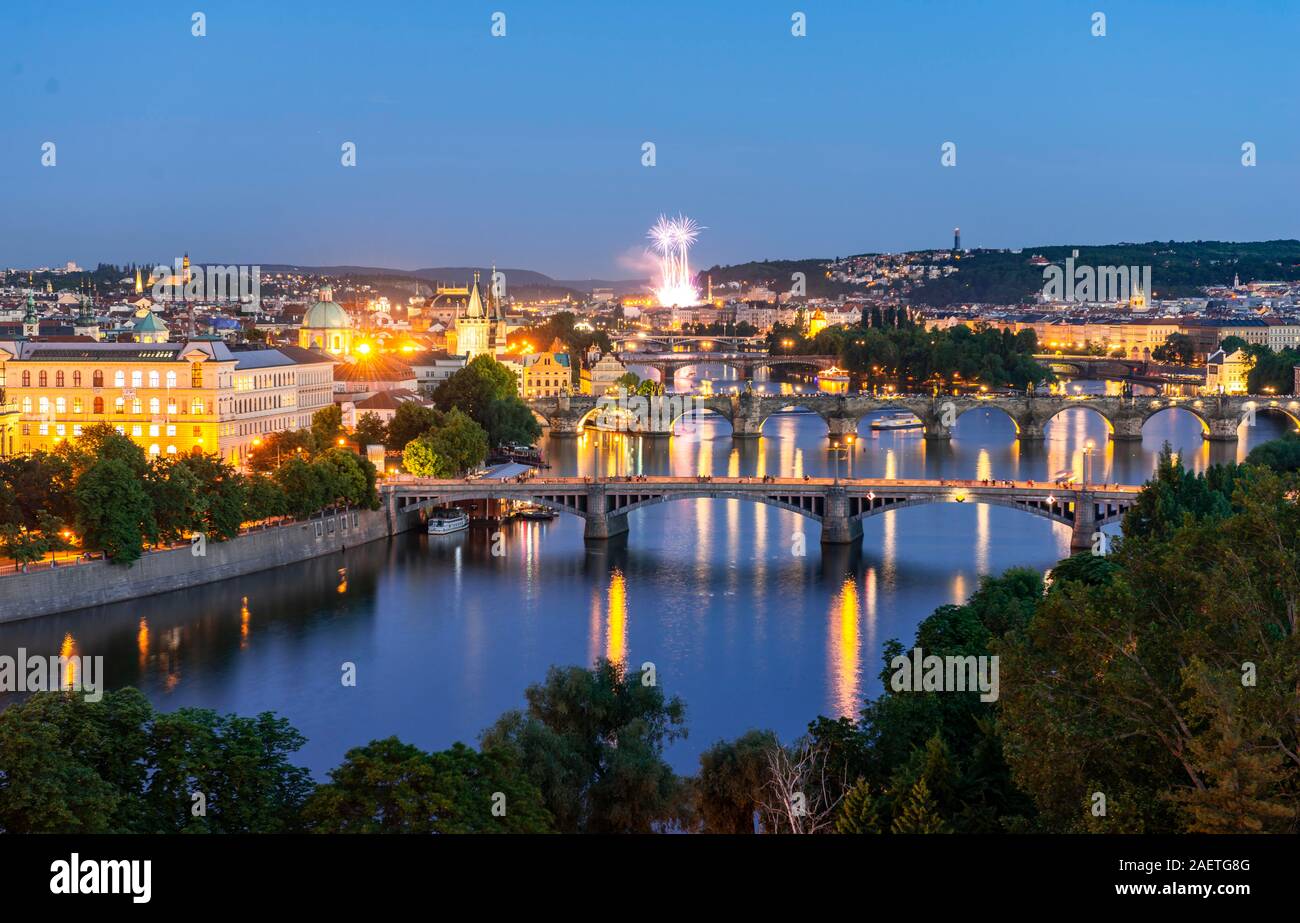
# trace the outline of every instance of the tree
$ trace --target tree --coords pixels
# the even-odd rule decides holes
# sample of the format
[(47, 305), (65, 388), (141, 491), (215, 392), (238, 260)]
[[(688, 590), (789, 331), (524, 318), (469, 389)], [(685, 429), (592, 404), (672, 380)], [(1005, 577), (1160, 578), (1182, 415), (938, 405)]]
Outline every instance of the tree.
[(738, 834), (755, 832), (755, 824), (764, 790), (768, 782), (768, 749), (779, 745), (774, 732), (751, 730), (733, 742), (720, 741), (700, 755), (700, 770), (695, 782), (695, 812), (702, 822), (704, 832)]
[(283, 492), (286, 502), (286, 512), (297, 518), (303, 518), (321, 509), (334, 499), (330, 492), (333, 485), (326, 482), (326, 470), (294, 455), (273, 472), (275, 481)]
[(318, 409), (312, 416), (311, 433), (317, 449), (324, 449), (329, 446), (333, 446), (342, 432), (342, 416), (341, 409), (336, 403)]
[(774, 833), (814, 834), (828, 832), (833, 829), (837, 810), (846, 786), (844, 779), (837, 776), (829, 761), (827, 749), (808, 737), (804, 737), (788, 748), (778, 744), (766, 749), (767, 777), (759, 809), (765, 830)]
[(478, 753), (458, 742), (449, 750), (430, 754), (392, 737), (349, 750), (343, 764), (330, 772), (330, 782), (318, 787), (303, 812), (311, 831), (327, 833), (544, 833), (553, 828), (539, 791), (503, 752)]
[(440, 458), (435, 451), (431, 435), (426, 434), (408, 442), (403, 451), (402, 464), (406, 472), (416, 477), (449, 478), (455, 474), (449, 463)]
[(354, 433), (354, 437), (359, 445), (363, 448), (370, 445), (382, 445), (386, 443), (388, 436), (388, 427), (379, 416), (371, 412), (365, 412), (359, 418)]
[(1183, 364), (1190, 364), (1195, 356), (1195, 344), (1190, 336), (1180, 333), (1170, 333), (1164, 343), (1153, 350), (1152, 356), (1156, 361)]
[(1266, 442), (1253, 448), (1246, 459), (1246, 464), (1264, 466), (1280, 473), (1300, 471), (1300, 438), (1293, 433), (1289, 433), (1281, 438)]
[(685, 734), (685, 707), (678, 698), (666, 699), (660, 687), (643, 683), (640, 675), (629, 676), (622, 665), (601, 659), (592, 669), (551, 667), (543, 683), (530, 686), (525, 693), (527, 709), (507, 713), (481, 735), (482, 752), (504, 751), (533, 780), (561, 832), (650, 832), (675, 822), (682, 812), (684, 788), (662, 756), (664, 747)]
[(542, 429), (529, 407), (516, 396), (494, 399), (487, 406), (482, 424), (487, 433), (490, 445), (516, 444), (531, 445), (540, 437)]
[(323, 451), (312, 463), (319, 473), (326, 504), (334, 504), (354, 506), (371, 506), (375, 498), (371, 496), (372, 487), (367, 481), (360, 457), (348, 450), (335, 447)]
[(454, 474), (459, 474), (484, 462), (489, 447), (487, 434), (481, 426), (456, 407), (443, 415), (441, 423), (428, 434), (429, 445), (436, 457)]
[(412, 440), (418, 438), (440, 424), (442, 415), (432, 407), (427, 407), (414, 401), (400, 403), (387, 429), (387, 446), (391, 449), (402, 449)]
[(835, 832), (842, 834), (876, 834), (881, 832), (881, 824), (877, 802), (866, 779), (859, 778), (846, 794), (839, 807), (835, 822)]
[(42, 510), (39, 515), (37, 527), (32, 530), (23, 525), (11, 523), (0, 524), (0, 550), (19, 564), (31, 563), (43, 559), (47, 554), (66, 549), (69, 544), (62, 534), (62, 523)]
[(518, 396), (514, 373), (487, 355), (480, 355), (471, 360), (467, 365), (439, 384), (433, 394), (433, 400), (440, 411), (447, 412), (453, 409), (458, 409), (482, 425), (487, 417), (488, 408), (493, 401)]
[(921, 777), (912, 787), (902, 806), (902, 810), (894, 819), (891, 826), (891, 832), (897, 834), (934, 834), (951, 832), (939, 814), (925, 779)]
[(127, 462), (115, 457), (107, 457), (92, 465), (78, 477), (74, 491), (77, 510), (77, 528), (86, 547), (101, 549), (113, 563), (129, 564), (141, 557), (145, 537), (155, 535), (152, 503), (137, 474)]

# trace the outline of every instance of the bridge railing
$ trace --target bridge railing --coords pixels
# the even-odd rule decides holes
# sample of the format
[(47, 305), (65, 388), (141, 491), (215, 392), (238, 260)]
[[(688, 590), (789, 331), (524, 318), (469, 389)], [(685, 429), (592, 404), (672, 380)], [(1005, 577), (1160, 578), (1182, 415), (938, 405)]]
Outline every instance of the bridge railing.
[(1020, 491), (1067, 491), (1071, 493), (1082, 490), (1099, 495), (1125, 495), (1137, 493), (1143, 486), (1106, 483), (1091, 483), (1085, 486), (1078, 482), (999, 479), (911, 479), (749, 476), (651, 476), (647, 475), (597, 478), (576, 476), (566, 477), (531, 477), (520, 480), (504, 480), (479, 478), (443, 479), (404, 477), (391, 479), (385, 486), (389, 489), (405, 487), (431, 488), (442, 487), (517, 487), (526, 485), (533, 490), (552, 488), (582, 488), (594, 486), (620, 487), (632, 484), (648, 486), (696, 486), (702, 484), (730, 486), (822, 487), (837, 486), (844, 488), (894, 490), (905, 488), (1001, 489)]

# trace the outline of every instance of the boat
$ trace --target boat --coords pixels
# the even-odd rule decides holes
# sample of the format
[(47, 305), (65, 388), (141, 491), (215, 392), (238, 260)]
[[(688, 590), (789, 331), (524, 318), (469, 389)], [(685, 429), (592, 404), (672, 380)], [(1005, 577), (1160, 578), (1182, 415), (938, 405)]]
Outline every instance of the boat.
[(517, 515), (522, 519), (530, 521), (550, 521), (555, 519), (557, 515), (556, 512), (548, 508), (539, 506), (526, 506), (518, 510)]
[(514, 463), (526, 465), (537, 468), (549, 468), (542, 457), (538, 449), (532, 446), (525, 446), (517, 444), (505, 444), (490, 452), (487, 460), (487, 464), (497, 464)]
[(872, 420), (869, 427), (873, 430), (897, 430), (919, 428), (924, 424), (912, 413), (903, 411), (888, 413)]
[(467, 529), (469, 525), (469, 516), (464, 510), (452, 507), (441, 507), (429, 510), (427, 524), (427, 532), (431, 535), (441, 535), (453, 533)]
[(819, 384), (846, 385), (850, 382), (850, 375), (848, 371), (833, 366), (822, 371), (817, 374), (817, 380)]

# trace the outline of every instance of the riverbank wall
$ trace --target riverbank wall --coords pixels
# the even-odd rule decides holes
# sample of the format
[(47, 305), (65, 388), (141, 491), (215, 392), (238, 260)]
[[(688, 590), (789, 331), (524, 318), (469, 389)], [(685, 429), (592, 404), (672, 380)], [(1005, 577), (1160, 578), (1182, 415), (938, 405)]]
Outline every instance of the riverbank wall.
[(150, 596), (263, 571), (328, 554), (373, 541), (385, 540), (419, 525), (419, 511), (400, 512), (386, 506), (378, 510), (343, 510), (247, 533), (225, 542), (208, 541), (200, 547), (188, 546), (145, 554), (129, 567), (99, 560), (0, 577), (0, 622), (15, 621)]

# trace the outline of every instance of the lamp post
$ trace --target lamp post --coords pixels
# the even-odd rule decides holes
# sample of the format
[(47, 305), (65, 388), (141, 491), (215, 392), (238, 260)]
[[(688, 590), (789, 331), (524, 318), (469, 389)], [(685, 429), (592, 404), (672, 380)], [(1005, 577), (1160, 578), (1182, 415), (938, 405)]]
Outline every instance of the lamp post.
[(831, 446), (833, 453), (833, 460), (834, 468), (833, 483), (839, 485), (839, 459), (840, 445), (838, 441), (832, 441)]
[(1095, 446), (1093, 440), (1089, 439), (1085, 444), (1084, 452), (1085, 458), (1083, 488), (1086, 492), (1091, 476), (1092, 459)]
[(848, 461), (848, 478), (851, 482), (854, 478), (853, 469), (854, 454), (856, 445), (856, 433), (851, 433), (846, 436)]

